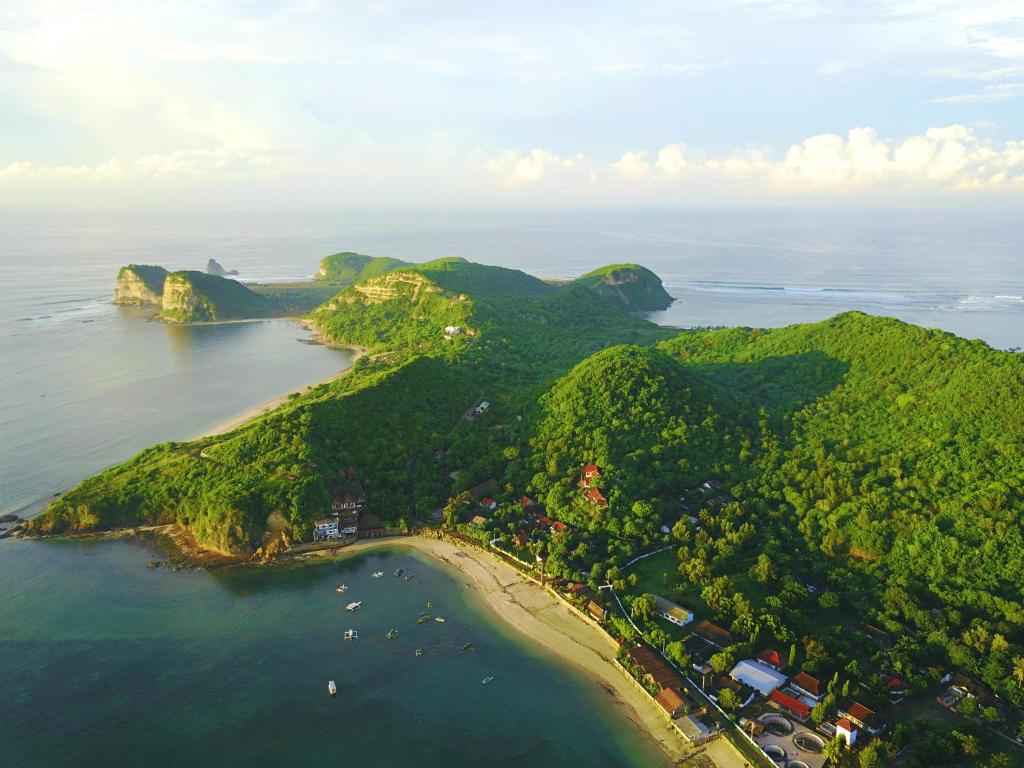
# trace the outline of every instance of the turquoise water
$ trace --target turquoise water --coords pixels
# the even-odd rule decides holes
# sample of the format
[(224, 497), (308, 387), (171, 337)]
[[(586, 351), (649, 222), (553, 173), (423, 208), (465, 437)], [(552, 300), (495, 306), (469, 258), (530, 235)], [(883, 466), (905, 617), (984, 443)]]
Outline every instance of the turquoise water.
[[(417, 766), (655, 766), (664, 764), (659, 752), (617, 712), (603, 688), (511, 635), (458, 578), (405, 548), (378, 550), (331, 562), (284, 568), (173, 572), (145, 567), (154, 554), (137, 542), (0, 542), (0, 724), (0, 765), (47, 766), (68, 763), (84, 766), (278, 765)], [(446, 622), (415, 623), (429, 599)], [(341, 635), (348, 627), (359, 629), (360, 640), (348, 644)], [(409, 582), (391, 576), (398, 566), (415, 575)], [(336, 679), (340, 691), (334, 700), (327, 694), (327, 680)], [(364, 601), (357, 614), (345, 613), (345, 604)], [(350, 586), (345, 596), (333, 591), (340, 582)], [(394, 641), (383, 637), (391, 627), (400, 630)], [(384, 578), (371, 579), (373, 570), (384, 570)], [(475, 650), (462, 652), (464, 642), (472, 642)]]

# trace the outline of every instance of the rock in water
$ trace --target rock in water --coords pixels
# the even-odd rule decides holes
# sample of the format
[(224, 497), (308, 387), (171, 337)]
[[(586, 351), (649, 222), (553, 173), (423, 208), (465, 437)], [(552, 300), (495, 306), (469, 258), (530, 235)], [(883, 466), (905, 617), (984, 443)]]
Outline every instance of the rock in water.
[(235, 275), (239, 274), (238, 270), (227, 270), (214, 259), (210, 258), (206, 266), (206, 273), (219, 276)]

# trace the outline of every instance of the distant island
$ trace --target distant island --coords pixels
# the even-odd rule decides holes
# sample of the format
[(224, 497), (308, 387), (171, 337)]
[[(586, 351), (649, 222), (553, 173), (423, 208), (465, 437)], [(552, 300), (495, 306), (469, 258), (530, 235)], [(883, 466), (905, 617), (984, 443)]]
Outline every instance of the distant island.
[(236, 276), (239, 274), (238, 270), (227, 270), (214, 259), (212, 258), (207, 261), (206, 272), (208, 274), (220, 276)]
[[(71, 489), (25, 526), (31, 535), (93, 532), (142, 525), (172, 524), (208, 551), (235, 559), (262, 559), (340, 535), (341, 522), (363, 537), (425, 527), (500, 552), (543, 579), (554, 580), (624, 644), (622, 663), (639, 676), (663, 657), (700, 678), (723, 709), (753, 717), (769, 707), (810, 723), (898, 740), (960, 750), (956, 736), (919, 734), (898, 702), (934, 700), (957, 675), (959, 688), (948, 692), (952, 717), (976, 717), (1011, 736), (1024, 692), (1024, 357), (892, 319), (848, 312), (821, 322), (771, 329), (682, 330), (657, 326), (638, 313), (666, 307), (671, 300), (657, 275), (635, 264), (612, 265), (556, 285), (516, 270), (448, 258), (416, 265), (346, 253), (326, 258), (314, 283), (330, 285), (330, 295), (304, 315), (325, 341), (362, 347), (367, 353), (351, 371), (226, 434), (155, 446)], [(227, 280), (246, 294), (219, 293), (192, 274), (131, 265), (118, 277), (118, 295), (125, 301), (156, 304), (186, 317), (257, 313), (272, 296)], [(693, 687), (664, 699), (685, 711)]]

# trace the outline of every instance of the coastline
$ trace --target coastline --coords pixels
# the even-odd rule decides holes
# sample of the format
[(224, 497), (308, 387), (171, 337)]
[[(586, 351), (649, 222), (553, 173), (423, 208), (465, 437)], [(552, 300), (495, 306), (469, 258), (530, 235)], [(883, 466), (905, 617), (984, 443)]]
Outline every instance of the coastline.
[[(651, 698), (644, 693), (615, 666), (618, 646), (608, 634), (578, 616), (568, 606), (499, 558), (477, 548), (423, 536), (414, 536), (361, 540), (343, 548), (312, 551), (278, 559), (271, 565), (347, 557), (381, 547), (410, 548), (427, 555), (467, 577), (467, 584), (496, 616), (514, 630), (575, 667), (611, 698), (622, 715), (627, 718), (658, 747), (670, 765), (699, 750), (673, 728)], [(718, 763), (721, 768), (729, 768), (742, 762)]]

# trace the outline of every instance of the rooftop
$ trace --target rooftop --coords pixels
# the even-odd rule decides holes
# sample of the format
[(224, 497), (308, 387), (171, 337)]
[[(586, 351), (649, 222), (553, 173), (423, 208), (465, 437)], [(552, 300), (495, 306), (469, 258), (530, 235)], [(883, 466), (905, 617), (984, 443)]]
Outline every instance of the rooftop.
[(767, 666), (753, 659), (746, 659), (737, 663), (729, 674), (733, 679), (748, 685), (763, 695), (768, 696), (771, 692), (780, 687), (786, 682), (786, 676)]

